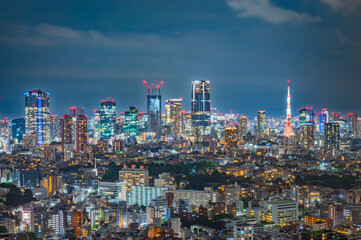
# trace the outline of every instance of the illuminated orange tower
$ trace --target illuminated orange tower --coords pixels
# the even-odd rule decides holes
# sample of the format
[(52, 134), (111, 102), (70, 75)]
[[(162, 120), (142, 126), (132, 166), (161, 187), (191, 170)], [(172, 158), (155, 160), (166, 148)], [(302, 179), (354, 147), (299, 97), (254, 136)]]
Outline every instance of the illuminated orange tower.
[(286, 123), (285, 127), (284, 136), (288, 138), (288, 137), (295, 136), (293, 129), (292, 123), (291, 108), (291, 103), (290, 86), (290, 82), (288, 79), (288, 91), (287, 100)]

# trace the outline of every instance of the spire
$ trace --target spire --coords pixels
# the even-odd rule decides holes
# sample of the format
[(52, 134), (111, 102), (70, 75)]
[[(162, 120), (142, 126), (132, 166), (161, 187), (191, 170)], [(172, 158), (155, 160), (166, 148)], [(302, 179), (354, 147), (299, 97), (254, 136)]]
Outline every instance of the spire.
[(284, 136), (287, 137), (295, 136), (293, 129), (292, 122), (291, 107), (291, 103), (290, 86), (290, 80), (288, 80), (288, 89), (287, 102), (286, 119), (286, 123), (285, 127)]

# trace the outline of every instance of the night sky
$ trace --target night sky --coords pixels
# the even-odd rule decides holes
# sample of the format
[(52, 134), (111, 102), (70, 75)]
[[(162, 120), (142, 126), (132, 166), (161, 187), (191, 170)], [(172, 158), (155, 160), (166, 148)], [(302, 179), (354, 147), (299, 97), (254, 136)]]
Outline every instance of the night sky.
[(235, 112), (255, 117), (257, 110), (266, 110), (269, 115), (285, 115), (287, 79), (291, 79), (293, 116), (299, 107), (312, 106), (318, 111), (322, 107), (328, 107), (330, 111), (353, 112), (361, 113), (361, 0), (355, 0), (140, 0), (96, 1), (0, 0), (0, 76), (1, 116), (15, 117), (24, 116), (24, 92), (40, 88), (50, 93), (52, 113), (63, 115), (70, 106), (84, 107), (88, 115), (93, 116), (92, 111), (100, 106), (100, 101), (109, 97), (117, 102), (117, 111), (125, 111), (132, 105), (137, 105), (140, 111), (146, 111), (146, 89), (141, 82), (145, 79), (149, 81), (164, 80), (163, 99), (184, 97), (183, 109), (190, 110), (191, 81), (198, 79), (211, 80), (212, 106), (223, 112)]

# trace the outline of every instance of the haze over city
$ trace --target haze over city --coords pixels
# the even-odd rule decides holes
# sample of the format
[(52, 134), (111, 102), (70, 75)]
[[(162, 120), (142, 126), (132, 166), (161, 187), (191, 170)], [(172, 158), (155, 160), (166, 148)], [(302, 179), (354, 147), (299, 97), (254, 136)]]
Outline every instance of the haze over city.
[(142, 112), (146, 110), (145, 92), (141, 85), (143, 79), (165, 81), (164, 98), (183, 97), (185, 109), (190, 110), (191, 81), (199, 79), (211, 80), (213, 106), (224, 112), (230, 111), (255, 116), (258, 109), (265, 109), (271, 115), (284, 115), (284, 82), (289, 79), (293, 81), (293, 97), (295, 109), (309, 104), (318, 109), (325, 107), (338, 111), (354, 112), (360, 109), (357, 103), (361, 100), (358, 91), (360, 87), (360, 2), (356, 0), (344, 1), (321, 0), (313, 1), (230, 0), (226, 1), (203, 0), (193, 1), (108, 1), (104, 2), (94, 1), (49, 2), (35, 0), (28, 4), (21, 1), (2, 1), (0, 12), (0, 73), (2, 85), (0, 92), (2, 104), (1, 111), (4, 116), (14, 117), (22, 115), (23, 100), (21, 96), (30, 89), (44, 89), (52, 95), (51, 108), (53, 113), (60, 114), (70, 106), (82, 106), (88, 115), (99, 106), (98, 102), (109, 97), (118, 101), (118, 111), (125, 111), (128, 105), (137, 105)]

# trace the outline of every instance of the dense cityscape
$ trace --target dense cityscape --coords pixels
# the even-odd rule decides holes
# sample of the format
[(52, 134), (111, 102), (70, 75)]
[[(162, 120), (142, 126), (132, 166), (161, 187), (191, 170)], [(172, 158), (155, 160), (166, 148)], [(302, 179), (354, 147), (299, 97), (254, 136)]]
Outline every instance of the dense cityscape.
[(0, 240), (310, 240), (361, 240), (361, 0), (62, 0), (0, 0)]
[(296, 116), (292, 116), (291, 85), (285, 81), (285, 102), (286, 116), (277, 118), (268, 117), (265, 110), (259, 110), (254, 118), (233, 113), (221, 113), (211, 106), (211, 81), (197, 80), (192, 82), (191, 111), (185, 111), (181, 98), (162, 100), (163, 81), (149, 83), (144, 79), (144, 100), (147, 104), (147, 112), (139, 112), (137, 106), (130, 106), (129, 110), (117, 109), (116, 101), (109, 99), (101, 101), (91, 117), (84, 115), (84, 107), (71, 107), (60, 116), (51, 113), (50, 94), (43, 90), (33, 90), (25, 93), (24, 118), (2, 119), (0, 127), (1, 152), (0, 165), (0, 190), (1, 206), (0, 235), (5, 239), (218, 239), (361, 239), (361, 191), (360, 184), (361, 120), (356, 113), (343, 114), (323, 108), (319, 111), (306, 107), (298, 109)]

